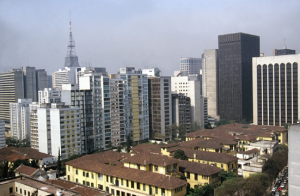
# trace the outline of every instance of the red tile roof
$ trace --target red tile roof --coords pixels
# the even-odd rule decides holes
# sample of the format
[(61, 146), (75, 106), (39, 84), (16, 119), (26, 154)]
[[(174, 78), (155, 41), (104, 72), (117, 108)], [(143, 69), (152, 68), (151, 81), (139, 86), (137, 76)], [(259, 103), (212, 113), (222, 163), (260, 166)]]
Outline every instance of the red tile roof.
[(137, 153), (150, 152), (156, 153), (160, 154), (161, 152), (161, 148), (163, 145), (156, 144), (152, 144), (144, 143), (145, 144), (141, 144), (136, 146), (131, 149), (131, 152), (135, 154)]
[(221, 172), (222, 170), (216, 167), (205, 164), (197, 163), (198, 162), (193, 162), (182, 160), (180, 160), (179, 165), (179, 167), (184, 168), (184, 171), (187, 172), (196, 173), (202, 175), (212, 175)]
[(43, 158), (52, 157), (54, 157), (53, 156), (43, 153), (42, 153), (35, 149), (33, 149), (29, 147), (15, 148), (17, 147), (5, 147), (0, 149), (0, 153), (1, 157), (0, 158), (5, 160), (14, 162), (15, 161), (19, 159), (23, 160), (28, 159), (42, 160)]
[(32, 176), (38, 169), (39, 171), (39, 169), (27, 166), (22, 164), (23, 165), (21, 165), (15, 169), (15, 173), (19, 173), (23, 175)]
[(81, 195), (82, 196), (96, 196), (112, 195), (103, 191), (98, 189), (92, 188), (85, 186), (82, 185), (78, 183), (74, 183), (72, 182), (59, 179), (55, 179), (57, 180), (48, 180), (45, 182), (52, 184), (57, 185), (61, 187), (63, 187), (67, 189), (73, 190), (80, 193)]
[(214, 162), (225, 163), (229, 163), (233, 161), (237, 161), (239, 159), (235, 157), (224, 153), (220, 153), (204, 151), (188, 149), (184, 148), (179, 148), (175, 149), (175, 148), (170, 151), (172, 156), (173, 156), (176, 150), (179, 149), (183, 150), (188, 158), (194, 159), (195, 154), (196, 155), (196, 159), (201, 160), (209, 161)]
[(238, 152), (240, 153), (247, 154), (251, 154), (260, 152), (260, 150), (255, 148), (244, 152)]
[(150, 153), (144, 152), (146, 153), (140, 153), (133, 156), (127, 158), (123, 160), (123, 162), (134, 163), (134, 164), (147, 165), (151, 164), (155, 165), (164, 166), (171, 165), (179, 162), (179, 160), (168, 156), (157, 154)]

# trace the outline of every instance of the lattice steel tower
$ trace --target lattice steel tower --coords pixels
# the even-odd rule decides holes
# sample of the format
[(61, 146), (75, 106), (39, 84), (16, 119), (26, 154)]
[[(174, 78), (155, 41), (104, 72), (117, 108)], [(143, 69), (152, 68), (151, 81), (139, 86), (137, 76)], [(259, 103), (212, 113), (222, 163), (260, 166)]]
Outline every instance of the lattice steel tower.
[(65, 58), (65, 67), (79, 67), (78, 58), (78, 56), (76, 56), (75, 49), (75, 43), (72, 37), (71, 22), (71, 21), (69, 22), (70, 26), (70, 33), (68, 46), (67, 55)]

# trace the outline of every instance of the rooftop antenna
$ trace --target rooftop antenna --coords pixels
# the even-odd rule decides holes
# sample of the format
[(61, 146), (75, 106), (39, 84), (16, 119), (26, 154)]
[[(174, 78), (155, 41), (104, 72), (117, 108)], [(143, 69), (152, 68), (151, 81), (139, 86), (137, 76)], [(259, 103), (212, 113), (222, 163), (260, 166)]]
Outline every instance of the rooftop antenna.
[(286, 45), (286, 41), (284, 37), (284, 49), (287, 49)]

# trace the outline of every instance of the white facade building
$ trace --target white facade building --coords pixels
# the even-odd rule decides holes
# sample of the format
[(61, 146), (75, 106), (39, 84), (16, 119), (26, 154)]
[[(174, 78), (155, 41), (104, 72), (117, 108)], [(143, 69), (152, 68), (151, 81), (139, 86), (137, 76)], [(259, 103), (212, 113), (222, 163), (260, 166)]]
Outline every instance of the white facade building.
[(60, 89), (50, 88), (46, 88), (42, 91), (40, 91), (38, 92), (39, 96), (39, 104), (50, 103), (56, 103), (61, 102), (61, 91)]
[(188, 97), (190, 97), (191, 111), (191, 117), (192, 123), (197, 122), (200, 126), (204, 126), (205, 121), (204, 110), (204, 101), (202, 96), (200, 92), (201, 92), (201, 83), (198, 77), (196, 76), (184, 76), (180, 77), (171, 77), (171, 90), (173, 94), (178, 94), (180, 93)]
[(287, 123), (293, 124), (298, 122), (300, 118), (299, 90), (300, 88), (300, 71), (299, 67), (300, 61), (300, 54), (293, 55), (288, 55), (252, 58), (252, 65), (253, 97), (253, 123), (259, 125), (270, 125), (283, 126)]
[(145, 74), (149, 77), (156, 77), (160, 76), (160, 70), (157, 68), (153, 68), (151, 69), (142, 69), (142, 74)]
[(202, 70), (202, 62), (201, 58), (194, 58), (188, 57), (186, 58), (180, 58), (180, 71), (187, 71), (188, 76), (189, 75), (194, 74), (198, 74), (199, 76), (200, 72), (201, 68)]
[(52, 74), (52, 87), (55, 88), (61, 89), (62, 88), (62, 84), (76, 84), (76, 67), (65, 67), (64, 69), (60, 69)]
[(289, 127), (288, 134), (289, 147), (288, 156), (288, 175), (289, 179), (288, 186), (288, 194), (291, 195), (298, 195), (300, 192), (300, 153), (299, 149), (300, 143), (300, 124), (294, 124)]
[(10, 108), (10, 116), (11, 132), (11, 136), (14, 137), (19, 140), (23, 140), (26, 139), (29, 143), (30, 139), (30, 135), (29, 106), (32, 102), (32, 99), (18, 99), (18, 103), (11, 103), (9, 104)]

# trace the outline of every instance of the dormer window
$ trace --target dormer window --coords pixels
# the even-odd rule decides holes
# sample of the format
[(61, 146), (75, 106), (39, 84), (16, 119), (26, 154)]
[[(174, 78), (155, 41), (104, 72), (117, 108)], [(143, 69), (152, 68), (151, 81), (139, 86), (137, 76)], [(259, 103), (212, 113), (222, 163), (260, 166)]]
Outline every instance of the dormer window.
[(158, 171), (158, 166), (156, 164), (154, 167), (155, 171)]

